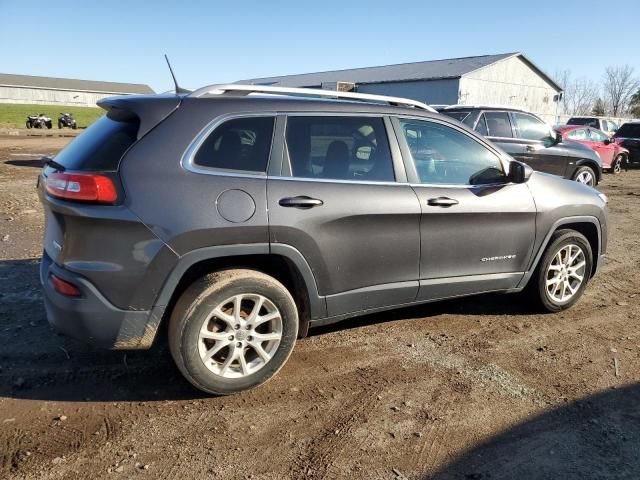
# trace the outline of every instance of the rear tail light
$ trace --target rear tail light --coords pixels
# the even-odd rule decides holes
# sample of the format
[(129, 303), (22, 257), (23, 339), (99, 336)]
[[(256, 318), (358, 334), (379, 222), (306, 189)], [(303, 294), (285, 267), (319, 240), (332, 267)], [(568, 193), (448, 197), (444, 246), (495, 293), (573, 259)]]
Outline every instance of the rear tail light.
[(50, 280), (53, 287), (57, 292), (65, 296), (77, 297), (81, 295), (81, 291), (73, 284), (60, 278), (53, 274), (50, 275)]
[(116, 188), (114, 182), (108, 177), (103, 175), (89, 174), (72, 174), (60, 172), (50, 174), (46, 179), (45, 186), (48, 194), (55, 197), (69, 200), (84, 201), (102, 203), (114, 203), (118, 197)]

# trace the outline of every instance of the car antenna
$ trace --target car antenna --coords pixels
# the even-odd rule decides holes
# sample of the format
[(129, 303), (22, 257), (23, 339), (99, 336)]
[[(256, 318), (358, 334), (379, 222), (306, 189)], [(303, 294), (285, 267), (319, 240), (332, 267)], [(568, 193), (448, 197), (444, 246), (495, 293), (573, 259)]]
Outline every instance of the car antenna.
[(166, 61), (172, 77), (175, 87), (175, 92), (176, 94), (180, 94), (191, 93), (191, 91), (187, 89), (180, 87), (177, 81), (171, 65), (167, 55), (165, 53), (164, 56), (166, 60)]

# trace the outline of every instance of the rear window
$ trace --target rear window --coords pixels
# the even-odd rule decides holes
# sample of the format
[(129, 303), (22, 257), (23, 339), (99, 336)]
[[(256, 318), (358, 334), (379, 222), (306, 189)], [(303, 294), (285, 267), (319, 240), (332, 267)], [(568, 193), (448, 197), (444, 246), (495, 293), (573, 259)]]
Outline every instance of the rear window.
[(592, 118), (572, 118), (566, 123), (569, 125), (585, 125), (590, 126), (595, 128), (599, 128), (598, 119)]
[(120, 159), (128, 148), (136, 141), (139, 124), (139, 119), (115, 120), (106, 115), (98, 120), (55, 156), (55, 161), (69, 170), (96, 171), (113, 171), (117, 170)]
[(194, 158), (194, 164), (203, 167), (226, 170), (257, 172), (266, 172), (271, 145), (274, 121), (274, 117), (246, 117), (227, 121), (215, 129), (201, 145)]
[(615, 134), (615, 137), (630, 138), (640, 138), (640, 123), (628, 123), (622, 125)]

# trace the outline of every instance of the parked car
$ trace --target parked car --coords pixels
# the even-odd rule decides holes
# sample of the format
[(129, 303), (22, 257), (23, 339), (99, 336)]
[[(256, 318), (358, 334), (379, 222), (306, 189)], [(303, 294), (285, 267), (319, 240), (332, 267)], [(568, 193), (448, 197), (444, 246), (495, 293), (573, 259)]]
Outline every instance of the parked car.
[(623, 124), (615, 134), (613, 138), (617, 144), (628, 150), (629, 154), (628, 159), (629, 164), (636, 164), (640, 163), (640, 121), (634, 121)]
[(496, 144), (514, 158), (529, 165), (536, 170), (556, 175), (595, 187), (601, 178), (602, 162), (597, 153), (585, 146), (576, 143), (562, 144), (562, 138), (549, 125), (533, 114), (516, 108), (492, 106), (461, 106), (446, 107), (440, 112), (460, 121)]
[(31, 115), (27, 116), (26, 125), (27, 129), (35, 128), (42, 129), (52, 129), (52, 122), (51, 118), (42, 113), (40, 113), (36, 115)]
[(590, 127), (566, 125), (556, 128), (556, 131), (561, 134), (564, 139), (585, 145), (597, 152), (602, 160), (603, 169), (607, 169), (613, 173), (619, 173), (626, 164), (629, 153), (629, 151), (611, 139), (600, 130)]
[(68, 127), (73, 129), (77, 129), (77, 123), (75, 119), (71, 113), (60, 113), (60, 115), (58, 119), (58, 128), (61, 129), (65, 127)]
[(124, 349), (148, 348), (160, 331), (167, 332), (171, 354), (183, 375), (197, 388), (215, 394), (228, 394), (251, 388), (268, 380), (284, 365), (296, 342), (313, 327), (376, 311), (486, 292), (518, 292), (524, 290), (544, 309), (553, 313), (571, 307), (580, 297), (603, 261), (607, 246), (607, 197), (590, 187), (537, 172), (510, 157), (479, 134), (413, 100), (331, 91), (290, 89), (250, 85), (216, 85), (187, 94), (115, 97), (97, 102), (108, 112), (63, 150), (40, 172), (38, 189), (47, 220), (40, 274), (48, 321), (66, 334), (101, 346)]
[(610, 120), (598, 117), (590, 116), (576, 116), (571, 118), (567, 121), (567, 125), (571, 125), (588, 126), (600, 130), (606, 134), (610, 137), (619, 129), (618, 125), (614, 122)]

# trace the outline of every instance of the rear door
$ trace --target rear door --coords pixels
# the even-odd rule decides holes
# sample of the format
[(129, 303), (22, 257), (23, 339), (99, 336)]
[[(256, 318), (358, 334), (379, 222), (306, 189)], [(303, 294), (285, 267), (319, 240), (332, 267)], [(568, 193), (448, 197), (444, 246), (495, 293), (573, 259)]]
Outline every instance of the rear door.
[(292, 246), (303, 255), (313, 271), (320, 295), (326, 296), (328, 316), (332, 316), (389, 305), (397, 305), (414, 301), (418, 290), (420, 243), (420, 205), (412, 188), (407, 184), (397, 144), (388, 137), (389, 120), (381, 116), (347, 115), (291, 114), (281, 119), (287, 124), (284, 129), (281, 170), (268, 178), (268, 203), (271, 244)]
[(524, 154), (522, 160), (536, 170), (561, 176), (565, 176), (568, 167), (569, 157), (566, 156), (564, 151), (555, 144), (551, 145), (550, 142), (553, 137), (552, 129), (544, 122), (531, 114), (520, 112), (511, 112), (511, 117), (516, 129), (517, 135), (524, 146)]
[(513, 288), (517, 285), (526, 269), (535, 236), (535, 205), (526, 184), (513, 184), (506, 181), (505, 168), (497, 152), (454, 125), (434, 120), (396, 118), (394, 122), (409, 179), (420, 201), (421, 211), (421, 250), (419, 299), (428, 300), (458, 295)]

